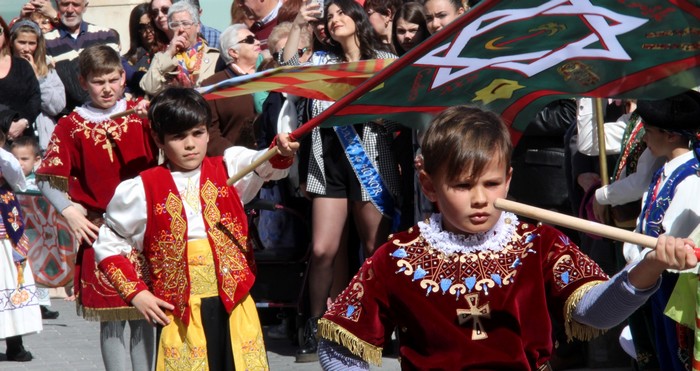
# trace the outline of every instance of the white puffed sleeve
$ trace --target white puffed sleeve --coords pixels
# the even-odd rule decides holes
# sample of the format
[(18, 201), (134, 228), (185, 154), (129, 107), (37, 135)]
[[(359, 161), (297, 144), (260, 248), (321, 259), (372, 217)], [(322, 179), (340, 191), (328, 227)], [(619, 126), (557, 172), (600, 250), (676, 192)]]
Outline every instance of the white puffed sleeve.
[(11, 186), (14, 191), (26, 191), (27, 187), (25, 177), (20, 164), (13, 154), (2, 148), (0, 148), (0, 173), (7, 183)]
[[(255, 171), (245, 175), (245, 176), (233, 185), (238, 193), (241, 200), (244, 204), (252, 200), (258, 192), (265, 181), (272, 180), (277, 180), (286, 177), (288, 173), (288, 169), (276, 169), (268, 162), (266, 162), (256, 168)], [(226, 165), (229, 176), (233, 176), (268, 151), (266, 150), (255, 151), (241, 146), (234, 146), (225, 150), (224, 155), (224, 161)]]
[(97, 263), (108, 257), (119, 254), (126, 256), (134, 247), (139, 251), (143, 251), (143, 240), (147, 222), (145, 191), (141, 176), (121, 182), (118, 186), (112, 199), (108, 205), (105, 215), (105, 223), (100, 228), (99, 236), (93, 245)]

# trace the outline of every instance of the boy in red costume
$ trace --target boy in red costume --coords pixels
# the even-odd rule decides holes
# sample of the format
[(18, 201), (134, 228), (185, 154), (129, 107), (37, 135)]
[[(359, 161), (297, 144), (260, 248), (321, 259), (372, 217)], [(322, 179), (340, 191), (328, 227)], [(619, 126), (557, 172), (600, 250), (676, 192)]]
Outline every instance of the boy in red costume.
[[(130, 351), (132, 368), (136, 370), (150, 370), (154, 351), (154, 332), (137, 311), (123, 300), (96, 267), (92, 245), (102, 222), (102, 215), (118, 184), (157, 164), (157, 148), (150, 137), (150, 127), (147, 120), (134, 113), (114, 119), (110, 116), (132, 109), (145, 117), (147, 101), (127, 101), (124, 97), (125, 74), (118, 53), (105, 45), (97, 45), (84, 49), (78, 57), (80, 85), (89, 93), (91, 102), (75, 108), (72, 113), (60, 119), (53, 133), (40, 167), (36, 172), (37, 183), (42, 193), (65, 218), (80, 244), (76, 263), (74, 285), (78, 309), (87, 320), (100, 320), (100, 338), (103, 361), (107, 371), (125, 369), (124, 360), (128, 358), (124, 335), (125, 321), (129, 321), (131, 329)], [(129, 257), (135, 264), (138, 257), (134, 254)]]
[[(168, 88), (154, 98), (149, 109), (154, 139), (167, 158), (165, 164), (143, 172), (137, 177), (119, 185), (105, 215), (105, 223), (94, 246), (99, 267), (127, 301), (134, 305), (150, 322), (157, 326), (158, 337), (156, 370), (170, 369), (251, 370), (269, 369), (256, 307), (248, 292), (254, 282), (253, 251), (247, 240), (247, 221), (242, 203), (252, 200), (264, 181), (285, 177), (299, 143), (289, 143), (286, 135), (280, 135), (277, 141), (278, 154), (230, 187), (226, 183), (228, 178), (264, 153), (236, 146), (227, 149), (222, 157), (206, 157), (208, 134), (207, 130), (211, 117), (209, 104), (192, 89)], [(145, 257), (150, 276), (150, 282), (141, 279), (126, 257), (136, 249)]]
[(386, 328), (399, 328), (400, 356), (402, 369), (506, 370), (547, 370), (553, 346), (549, 316), (563, 318), (568, 336), (585, 340), (625, 319), (659, 287), (660, 275), (667, 268), (685, 269), (697, 265), (691, 240), (660, 236), (655, 249), (642, 260), (609, 279), (597, 264), (581, 252), (565, 235), (548, 226), (519, 221), (515, 215), (495, 209), (493, 200), (506, 197), (512, 173), (510, 162), (512, 147), (508, 130), (497, 115), (474, 107), (457, 106), (446, 109), (434, 119), (426, 133), (421, 147), (425, 163), (418, 178), (427, 197), (438, 206), (440, 213), (402, 233), (394, 235), (367, 260), (350, 284), (331, 306), (319, 323), (319, 332), (324, 339), (319, 346), (319, 359), (326, 370), (344, 363), (344, 369), (367, 369), (367, 362), (380, 363)]

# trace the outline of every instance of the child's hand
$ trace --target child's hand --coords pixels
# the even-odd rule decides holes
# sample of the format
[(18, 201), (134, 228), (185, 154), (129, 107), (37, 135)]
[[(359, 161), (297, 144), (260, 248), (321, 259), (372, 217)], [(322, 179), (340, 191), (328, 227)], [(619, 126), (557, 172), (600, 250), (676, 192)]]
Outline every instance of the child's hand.
[(645, 259), (650, 259), (658, 264), (665, 269), (683, 270), (693, 268), (697, 265), (698, 261), (695, 251), (696, 246), (692, 240), (685, 238), (677, 238), (665, 235), (662, 235), (658, 237), (655, 249), (646, 255)]
[(139, 117), (143, 118), (147, 118), (148, 109), (150, 105), (150, 101), (144, 99), (140, 101), (139, 101), (136, 106), (135, 105), (134, 111)]
[(83, 242), (91, 243), (96, 240), (99, 228), (87, 219), (85, 215), (80, 210), (74, 206), (68, 206), (61, 213), (67, 221), (72, 232), (77, 239), (79, 244)]
[(152, 326), (158, 325), (165, 326), (169, 324), (170, 322), (169, 318), (161, 308), (172, 311), (175, 307), (173, 305), (155, 296), (149, 291), (145, 290), (140, 292), (133, 297), (131, 303), (145, 318)]
[(652, 287), (656, 282), (663, 271), (667, 269), (682, 270), (694, 268), (698, 263), (698, 258), (695, 251), (696, 247), (692, 240), (685, 238), (678, 238), (666, 235), (662, 235), (658, 237), (655, 249), (645, 255), (644, 259), (629, 272), (629, 280), (632, 285), (638, 289), (644, 289)]
[(277, 152), (285, 157), (289, 157), (294, 156), (300, 145), (299, 142), (291, 141), (290, 134), (286, 133), (279, 133), (277, 136)]

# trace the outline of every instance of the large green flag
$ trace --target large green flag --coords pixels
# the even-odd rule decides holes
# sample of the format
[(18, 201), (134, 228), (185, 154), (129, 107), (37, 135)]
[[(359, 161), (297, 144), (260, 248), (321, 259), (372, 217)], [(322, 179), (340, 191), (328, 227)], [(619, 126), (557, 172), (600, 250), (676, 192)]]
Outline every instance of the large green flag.
[(320, 118), (324, 126), (351, 124), (381, 118), (394, 120), (415, 127), (446, 107), (459, 104), (477, 104), (497, 112), (514, 128), (514, 140), (537, 111), (552, 100), (572, 96), (646, 98), (662, 98), (699, 85), (700, 10), (697, 3), (680, 0), (554, 0), (547, 1), (518, 0), (485, 1), (384, 69), (337, 102)]

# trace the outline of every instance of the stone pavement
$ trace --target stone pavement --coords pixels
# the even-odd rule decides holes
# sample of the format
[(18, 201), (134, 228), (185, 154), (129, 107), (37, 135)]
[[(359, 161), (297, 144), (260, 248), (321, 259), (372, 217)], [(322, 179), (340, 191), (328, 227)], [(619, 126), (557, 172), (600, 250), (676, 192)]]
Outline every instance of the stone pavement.
[[(55, 320), (44, 320), (44, 330), (39, 334), (31, 335), (24, 338), (25, 347), (32, 352), (34, 358), (31, 362), (21, 363), (7, 361), (4, 353), (0, 353), (0, 370), (66, 371), (91, 371), (104, 369), (102, 362), (99, 345), (99, 323), (86, 321), (76, 315), (74, 303), (65, 301), (60, 298), (53, 298), (51, 308), (60, 312), (59, 318)], [(288, 340), (278, 340), (266, 339), (266, 343), (271, 370), (307, 371), (319, 371), (320, 367), (314, 363), (298, 364), (294, 362), (295, 346)], [(399, 365), (397, 359), (384, 357), (382, 368), (373, 367), (372, 370), (392, 371), (399, 370)], [(596, 371), (628, 371), (632, 368), (600, 369)], [(0, 341), (0, 351), (5, 352), (4, 342)], [(573, 371), (585, 371), (594, 369), (570, 370)], [(128, 338), (128, 330), (124, 338)]]
[[(104, 369), (101, 357), (99, 343), (99, 324), (95, 322), (89, 322), (76, 315), (74, 302), (67, 302), (60, 298), (52, 298), (51, 310), (57, 310), (61, 313), (57, 320), (43, 320), (44, 329), (41, 333), (24, 337), (24, 345), (34, 356), (33, 360), (25, 363), (11, 362), (6, 360), (4, 341), (0, 341), (0, 370), (64, 371), (91, 371)], [(294, 354), (297, 348), (288, 340), (274, 340), (266, 339), (266, 343), (271, 370), (281, 370), (300, 371), (305, 370), (314, 371), (321, 370), (318, 364), (312, 363), (300, 364), (294, 363)], [(384, 358), (382, 370), (394, 371), (399, 369), (398, 362), (395, 358)], [(124, 337), (128, 340), (128, 329)]]

